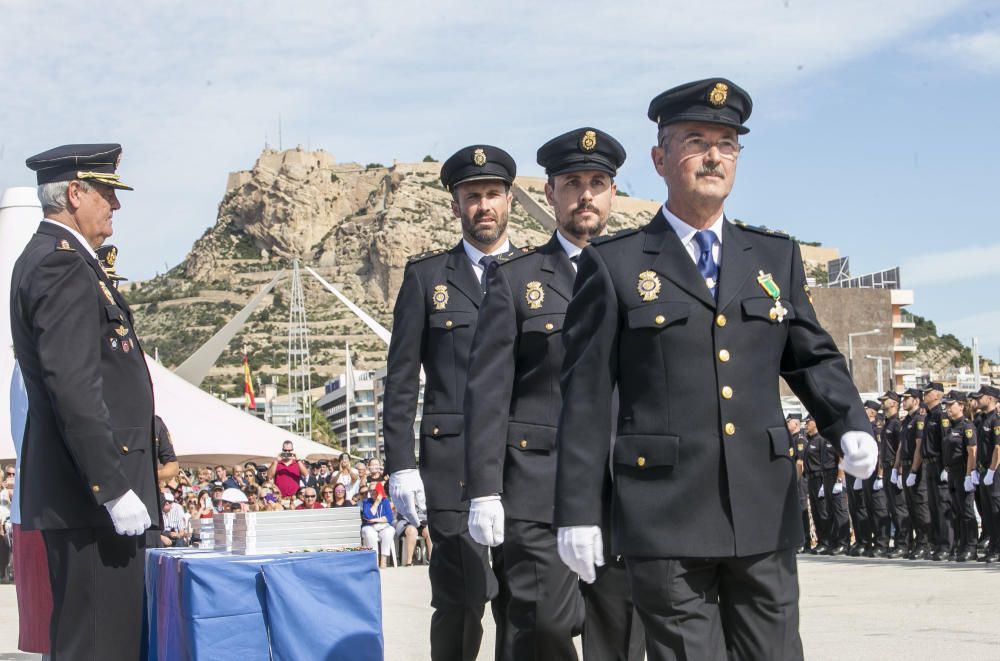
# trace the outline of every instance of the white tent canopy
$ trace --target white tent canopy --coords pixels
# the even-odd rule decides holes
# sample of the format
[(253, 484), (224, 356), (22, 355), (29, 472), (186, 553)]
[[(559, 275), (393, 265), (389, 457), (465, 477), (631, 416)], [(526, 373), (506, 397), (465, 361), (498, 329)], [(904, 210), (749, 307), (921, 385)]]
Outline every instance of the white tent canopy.
[[(334, 449), (300, 437), (230, 406), (187, 382), (146, 356), (153, 382), (157, 412), (168, 426), (179, 461), (186, 464), (231, 464), (248, 460), (271, 461), (280, 451), (283, 440), (293, 440), (298, 458), (313, 459), (336, 457), (339, 453)], [(9, 423), (9, 390), (14, 363), (9, 320), (9, 284), (14, 263), (33, 233), (42, 216), (35, 187), (8, 188), (0, 198), (0, 275), (7, 290), (0, 298), (0, 462), (13, 461), (14, 452)]]

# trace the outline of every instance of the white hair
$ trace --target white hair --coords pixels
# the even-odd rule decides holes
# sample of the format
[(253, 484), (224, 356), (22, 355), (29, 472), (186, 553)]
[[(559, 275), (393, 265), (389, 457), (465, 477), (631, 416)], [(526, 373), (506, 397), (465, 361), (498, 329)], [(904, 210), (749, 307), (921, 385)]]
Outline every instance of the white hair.
[[(70, 181), (59, 181), (38, 185), (37, 192), (44, 214), (52, 214), (61, 212), (66, 209), (67, 201), (67, 193)], [(93, 188), (86, 182), (78, 179), (77, 181), (83, 191), (89, 191)]]

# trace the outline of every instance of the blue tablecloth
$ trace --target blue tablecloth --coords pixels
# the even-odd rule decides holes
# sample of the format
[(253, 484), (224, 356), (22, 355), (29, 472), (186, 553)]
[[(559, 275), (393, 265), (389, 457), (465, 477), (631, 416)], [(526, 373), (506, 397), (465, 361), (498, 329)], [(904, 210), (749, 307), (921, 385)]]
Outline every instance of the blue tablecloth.
[(252, 556), (226, 555), (209, 551), (149, 550), (146, 565), (147, 604), (149, 620), (149, 661), (215, 661), (222, 658), (243, 661), (284, 661), (350, 659), (361, 661), (382, 661), (384, 649), (381, 616), (380, 581), (374, 552), (307, 553)]

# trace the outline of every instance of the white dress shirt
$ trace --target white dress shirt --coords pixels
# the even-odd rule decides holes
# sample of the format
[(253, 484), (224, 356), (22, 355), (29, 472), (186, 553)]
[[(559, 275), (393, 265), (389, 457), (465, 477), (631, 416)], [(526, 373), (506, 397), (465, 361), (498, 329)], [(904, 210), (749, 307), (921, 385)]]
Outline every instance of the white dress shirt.
[(95, 260), (98, 258), (95, 252), (91, 247), (88, 242), (77, 230), (62, 223), (44, 217), (42, 222), (46, 222), (55, 225), (68, 231), (78, 240)]
[[(463, 237), (462, 243), (468, 258), (471, 262), (474, 271), (478, 280), (482, 281), (484, 270), (483, 266), (478, 261), (487, 254), (479, 250)], [(496, 250), (489, 254), (497, 256), (511, 251), (509, 238)]]
[(568, 240), (558, 229), (556, 232), (556, 237), (569, 258), (570, 258), (572, 266), (576, 272), (579, 265), (571, 259), (581, 254), (583, 249)]
[[(695, 235), (698, 229), (693, 227), (669, 211), (665, 203), (662, 208), (662, 212), (667, 221), (676, 233), (695, 264), (697, 264), (701, 248), (695, 240)], [(715, 237), (712, 249), (712, 256), (715, 263), (721, 267), (721, 246), (724, 222), (724, 213), (720, 215), (707, 229), (713, 230)]]

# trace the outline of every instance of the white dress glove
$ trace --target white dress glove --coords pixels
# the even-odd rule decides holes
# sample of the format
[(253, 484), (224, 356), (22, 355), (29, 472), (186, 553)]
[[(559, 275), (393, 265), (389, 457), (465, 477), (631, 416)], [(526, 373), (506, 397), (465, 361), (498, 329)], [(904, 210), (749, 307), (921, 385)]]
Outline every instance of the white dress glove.
[(907, 477), (905, 483), (907, 487), (911, 488), (915, 486), (917, 479), (916, 473), (910, 472)]
[(971, 475), (966, 475), (964, 482), (964, 490), (967, 492), (972, 492), (974, 489), (973, 479)]
[(993, 486), (995, 474), (994, 470), (988, 469), (983, 479), (983, 483), (987, 486)]
[(825, 497), (825, 487), (821, 484), (817, 493), (817, 499), (821, 499)]
[(882, 490), (884, 486), (882, 478), (876, 478), (873, 483), (872, 488), (875, 492)]
[(390, 473), (389, 484), (389, 496), (398, 513), (410, 523), (418, 528), (421, 523), (418, 511), (418, 504), (425, 502), (424, 487), (418, 469), (404, 469)]
[(878, 446), (870, 433), (859, 431), (848, 431), (843, 434), (840, 441), (844, 456), (843, 461), (843, 467), (846, 472), (856, 477), (866, 479), (875, 471), (878, 454)]
[(901, 488), (901, 484), (899, 478), (899, 473), (897, 469), (893, 468), (891, 472), (890, 481), (891, 483), (896, 484)]
[(834, 495), (838, 495), (843, 492), (844, 486), (843, 482), (839, 479), (833, 484), (832, 492)]
[(897, 474), (894, 481), (895, 484), (898, 489), (902, 490), (904, 485), (904, 479), (902, 475)]
[(940, 474), (939, 478), (939, 482), (942, 483), (946, 483), (948, 480), (948, 473), (947, 469), (943, 469)]
[(112, 522), (117, 533), (124, 536), (138, 536), (151, 526), (150, 516), (146, 507), (134, 491), (130, 489), (120, 497), (109, 501), (104, 505), (108, 511)]
[(596, 568), (604, 565), (602, 532), (599, 526), (574, 526), (572, 527), (559, 527), (557, 533), (557, 545), (559, 555), (563, 562), (586, 583), (593, 583), (596, 579)]
[(853, 481), (852, 487), (854, 491), (861, 491), (863, 488), (863, 481), (859, 478), (855, 478)]
[(468, 525), (470, 534), (474, 541), (480, 544), (491, 547), (501, 545), (504, 540), (504, 530), (505, 512), (499, 495), (471, 498)]
[(972, 473), (970, 474), (973, 485), (978, 486), (980, 483), (980, 478), (978, 470), (974, 469)]

